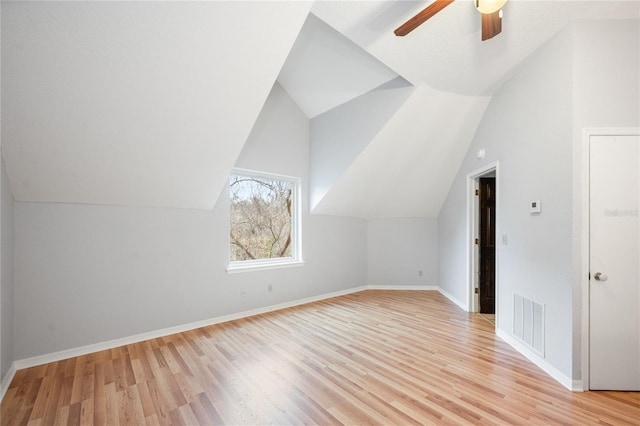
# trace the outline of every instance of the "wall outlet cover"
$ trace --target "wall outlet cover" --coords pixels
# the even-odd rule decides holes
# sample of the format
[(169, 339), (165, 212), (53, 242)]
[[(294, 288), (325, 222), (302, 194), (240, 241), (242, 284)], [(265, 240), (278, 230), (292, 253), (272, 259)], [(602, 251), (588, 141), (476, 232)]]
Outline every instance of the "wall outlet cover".
[(534, 200), (530, 202), (530, 204), (529, 209), (530, 213), (534, 214), (537, 213), (541, 213), (541, 204), (540, 200)]

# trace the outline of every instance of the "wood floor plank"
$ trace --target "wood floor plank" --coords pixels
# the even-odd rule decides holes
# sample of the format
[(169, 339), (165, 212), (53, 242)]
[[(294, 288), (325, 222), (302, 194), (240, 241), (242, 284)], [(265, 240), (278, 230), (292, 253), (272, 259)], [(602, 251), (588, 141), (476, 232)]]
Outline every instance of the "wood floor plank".
[(81, 425), (98, 424), (98, 419), (94, 410), (94, 403), (93, 398), (82, 400), (81, 404), (80, 423)]
[(169, 402), (170, 395), (164, 393), (157, 383), (160, 373), (157, 377), (146, 382), (148, 393), (155, 408), (155, 413), (161, 424), (168, 424), (170, 411), (174, 408), (174, 404)]
[[(68, 406), (63, 406), (56, 411), (56, 417), (54, 421), (54, 426), (63, 426), (67, 425), (68, 421), (69, 411), (70, 407)], [(97, 421), (96, 424), (98, 424)]]
[(115, 382), (111, 382), (104, 386), (105, 412), (105, 423), (111, 425), (119, 424), (119, 407), (117, 397), (116, 386)]
[(640, 392), (569, 392), (495, 335), (493, 324), (481, 316), (464, 312), (435, 291), (364, 291), (358, 293), (224, 323), (18, 371), (0, 406), (0, 425), (103, 424), (111, 425), (278, 424), (437, 424), (469, 424), (640, 425)]
[(68, 426), (77, 426), (81, 425), (81, 404), (80, 402), (76, 402), (72, 404), (71, 404), (69, 408), (69, 411), (67, 423)]
[(94, 420), (95, 424), (105, 424), (106, 422), (105, 380), (104, 371), (104, 366), (102, 362), (100, 362), (95, 365), (94, 374), (94, 389), (92, 397), (94, 408), (93, 406)]

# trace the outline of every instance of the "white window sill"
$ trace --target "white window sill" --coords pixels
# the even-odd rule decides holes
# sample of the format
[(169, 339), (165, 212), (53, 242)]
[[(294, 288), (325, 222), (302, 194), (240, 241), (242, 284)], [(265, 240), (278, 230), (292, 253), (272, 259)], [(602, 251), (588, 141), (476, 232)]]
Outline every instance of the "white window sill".
[(302, 266), (306, 263), (302, 260), (290, 259), (285, 260), (269, 261), (252, 261), (236, 262), (229, 265), (226, 270), (228, 274), (246, 272), (274, 269), (296, 267)]

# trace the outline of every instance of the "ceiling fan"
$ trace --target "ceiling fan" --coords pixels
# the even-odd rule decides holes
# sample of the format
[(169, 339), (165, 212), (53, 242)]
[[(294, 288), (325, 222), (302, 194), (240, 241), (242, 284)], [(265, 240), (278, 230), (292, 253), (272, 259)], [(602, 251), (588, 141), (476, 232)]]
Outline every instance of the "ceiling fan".
[[(482, 33), (482, 41), (488, 40), (499, 34), (502, 30), (502, 8), (507, 0), (474, 0), (476, 9), (481, 13)], [(396, 36), (405, 36), (416, 28), (435, 15), (447, 6), (451, 4), (455, 0), (435, 0), (434, 2), (395, 30), (394, 32)]]

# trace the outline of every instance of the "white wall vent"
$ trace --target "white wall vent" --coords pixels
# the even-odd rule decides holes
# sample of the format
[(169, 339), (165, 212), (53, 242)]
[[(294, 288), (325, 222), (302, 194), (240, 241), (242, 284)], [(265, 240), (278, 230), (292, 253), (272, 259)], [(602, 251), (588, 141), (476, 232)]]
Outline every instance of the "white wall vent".
[(544, 349), (545, 311), (545, 305), (536, 302), (514, 293), (513, 333), (516, 337), (536, 353), (544, 358)]

